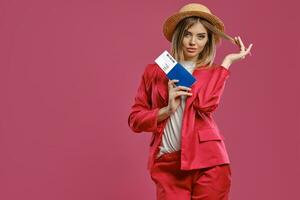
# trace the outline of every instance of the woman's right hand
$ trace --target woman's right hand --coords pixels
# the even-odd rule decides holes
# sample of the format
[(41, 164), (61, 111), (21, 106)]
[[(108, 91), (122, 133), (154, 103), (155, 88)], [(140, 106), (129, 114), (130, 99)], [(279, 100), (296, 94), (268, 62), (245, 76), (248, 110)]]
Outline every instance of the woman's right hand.
[(177, 86), (174, 84), (180, 80), (169, 80), (168, 84), (169, 96), (168, 104), (168, 108), (171, 113), (174, 113), (178, 107), (181, 101), (181, 100), (180, 96), (184, 95), (188, 96), (192, 96), (192, 93), (191, 93), (187, 91), (191, 91), (191, 88), (183, 86)]

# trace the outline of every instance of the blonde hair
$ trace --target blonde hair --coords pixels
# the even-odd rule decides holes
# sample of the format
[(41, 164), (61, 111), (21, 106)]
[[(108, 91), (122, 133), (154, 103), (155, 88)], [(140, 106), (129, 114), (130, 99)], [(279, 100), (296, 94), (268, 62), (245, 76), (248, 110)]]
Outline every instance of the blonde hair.
[(204, 48), (200, 54), (199, 54), (196, 62), (196, 66), (200, 66), (207, 65), (208, 67), (212, 67), (216, 54), (216, 42), (215, 44), (216, 39), (215, 37), (216, 35), (220, 35), (220, 31), (214, 26), (212, 25), (206, 20), (202, 18), (194, 16), (190, 17), (188, 17), (180, 21), (176, 27), (174, 33), (172, 37), (171, 48), (171, 53), (174, 58), (179, 62), (184, 61), (184, 57), (182, 48), (182, 44), (185, 31), (198, 22), (199, 22), (204, 26), (207, 31), (208, 39), (206, 44)]

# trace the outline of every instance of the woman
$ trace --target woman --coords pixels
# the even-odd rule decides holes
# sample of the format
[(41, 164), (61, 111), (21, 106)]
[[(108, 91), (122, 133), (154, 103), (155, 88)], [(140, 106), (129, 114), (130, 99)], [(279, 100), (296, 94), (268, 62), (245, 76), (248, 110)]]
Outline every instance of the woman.
[[(148, 164), (148, 168), (152, 179), (156, 185), (157, 199), (172, 199), (177, 200), (200, 199), (213, 200), (228, 199), (231, 182), (230, 163), (222, 136), (212, 116), (213, 111), (218, 107), (225, 85), (225, 81), (230, 76), (229, 67), (236, 61), (244, 58), (250, 52), (252, 44), (246, 49), (240, 37), (232, 38), (224, 33), (224, 24), (219, 18), (212, 14), (208, 8), (203, 5), (194, 3), (186, 5), (165, 21), (163, 29), (165, 37), (171, 42), (173, 57), (185, 67), (197, 80), (191, 87), (178, 86), (174, 85), (179, 80), (169, 80), (157, 64), (149, 64), (145, 69), (128, 120), (129, 127), (135, 132), (152, 132)], [(225, 57), (221, 65), (213, 63), (216, 51), (216, 44), (220, 42), (220, 37), (230, 40), (240, 46), (240, 52), (229, 54)]]

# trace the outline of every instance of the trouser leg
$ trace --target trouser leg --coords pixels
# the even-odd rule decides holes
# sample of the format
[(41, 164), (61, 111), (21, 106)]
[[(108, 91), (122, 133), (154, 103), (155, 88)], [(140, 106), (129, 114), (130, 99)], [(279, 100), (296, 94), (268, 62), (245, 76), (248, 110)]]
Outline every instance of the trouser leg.
[(231, 183), (231, 173), (230, 166), (229, 164), (225, 164), (223, 165), (219, 165), (205, 169), (203, 169), (199, 170), (199, 174), (197, 175), (196, 180), (193, 185), (192, 192), (192, 200), (228, 200)]
[(192, 179), (191, 173), (193, 172), (188, 171), (184, 171), (180, 170), (180, 151), (177, 152), (175, 152), (162, 155), (154, 164), (153, 168), (151, 170), (151, 177), (154, 182), (156, 186), (156, 192), (157, 200), (191, 200), (191, 189)]

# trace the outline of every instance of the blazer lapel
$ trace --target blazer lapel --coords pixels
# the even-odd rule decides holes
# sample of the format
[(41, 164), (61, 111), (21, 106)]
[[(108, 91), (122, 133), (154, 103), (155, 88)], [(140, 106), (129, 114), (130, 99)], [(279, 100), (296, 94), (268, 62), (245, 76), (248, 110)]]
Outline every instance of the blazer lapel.
[(201, 70), (197, 69), (196, 69), (193, 74), (194, 78), (195, 76), (196, 82), (191, 86), (191, 90), (192, 96), (188, 96), (186, 100), (186, 106), (188, 106), (195, 100), (197, 96), (196, 92), (197, 90), (197, 86), (199, 86), (199, 83), (197, 83), (199, 80), (199, 71)]
[(156, 79), (157, 78), (156, 82), (155, 86), (156, 85), (157, 92), (158, 94), (164, 102), (164, 103), (168, 103), (168, 82), (169, 80), (165, 73), (157, 66), (159, 69), (157, 71), (158, 75), (157, 73)]
[[(187, 98), (186, 102), (186, 106), (190, 105), (197, 97), (197, 92), (199, 92), (199, 90), (202, 84), (201, 85), (201, 81), (203, 81), (203, 76), (207, 76), (204, 74), (208, 73), (212, 73), (211, 69), (207, 69), (199, 68), (194, 70), (193, 75), (195, 77), (196, 81), (191, 88), (192, 89), (191, 92), (193, 95)], [(200, 80), (200, 84), (199, 82)]]

